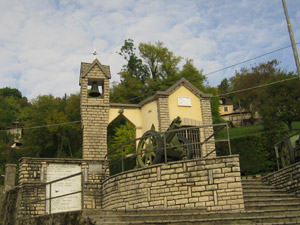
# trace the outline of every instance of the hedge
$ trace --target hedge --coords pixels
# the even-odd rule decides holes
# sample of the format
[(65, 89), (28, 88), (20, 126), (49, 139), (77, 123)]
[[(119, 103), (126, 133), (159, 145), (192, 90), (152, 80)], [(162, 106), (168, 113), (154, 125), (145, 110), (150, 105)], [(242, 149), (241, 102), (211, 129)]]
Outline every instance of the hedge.
[[(274, 147), (274, 144), (280, 140), (283, 136), (282, 132), (278, 131), (266, 132), (259, 136), (255, 135), (249, 135), (241, 137), (235, 138), (230, 139), (232, 154), (239, 154), (240, 158), (241, 174), (246, 175), (263, 174), (275, 171), (277, 167), (276, 163), (276, 159)], [(228, 144), (224, 142), (216, 142), (217, 156), (228, 155)]]

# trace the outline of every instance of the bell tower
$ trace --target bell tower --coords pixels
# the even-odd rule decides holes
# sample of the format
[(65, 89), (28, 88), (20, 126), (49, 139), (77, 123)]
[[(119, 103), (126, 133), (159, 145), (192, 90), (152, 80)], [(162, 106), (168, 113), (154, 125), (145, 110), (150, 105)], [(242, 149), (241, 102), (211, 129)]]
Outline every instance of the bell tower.
[(80, 75), (80, 79), (79, 83), (81, 87), (80, 96), (81, 119), (82, 123), (83, 131), (83, 159), (100, 160), (104, 160), (104, 158), (107, 153), (107, 132), (109, 109), (109, 80), (111, 77), (110, 71), (110, 67), (105, 65), (101, 64), (97, 58), (91, 63), (81, 63)]

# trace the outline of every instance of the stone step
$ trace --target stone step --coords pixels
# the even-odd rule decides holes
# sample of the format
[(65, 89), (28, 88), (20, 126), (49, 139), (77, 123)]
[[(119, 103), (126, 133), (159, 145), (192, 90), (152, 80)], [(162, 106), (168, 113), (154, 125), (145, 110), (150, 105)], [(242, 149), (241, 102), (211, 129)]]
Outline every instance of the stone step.
[(263, 189), (263, 190), (267, 189), (268, 190), (278, 190), (285, 191), (283, 190), (275, 188), (277, 187), (261, 184), (254, 185), (252, 184), (242, 184), (243, 189), (248, 189), (259, 190)]
[[(158, 224), (171, 224), (180, 223), (184, 224), (188, 221), (188, 224), (201, 222), (201, 224), (214, 224), (214, 222), (217, 224), (222, 224), (221, 221), (223, 221), (223, 224), (232, 224), (232, 221), (239, 221), (244, 223), (234, 223), (237, 224), (241, 224), (248, 223), (253, 224), (253, 221), (257, 222), (257, 218), (263, 222), (275, 222), (272, 218), (276, 217), (278, 220), (278, 222), (287, 222), (290, 220), (300, 221), (300, 210), (291, 208), (287, 210), (281, 210), (251, 211), (239, 213), (224, 212), (214, 213), (202, 213), (190, 212), (187, 210), (182, 210), (181, 215), (175, 214), (168, 212), (162, 212), (162, 214), (154, 214), (150, 211), (136, 211), (136, 214), (129, 214), (126, 212), (118, 212), (118, 215), (109, 214), (103, 215), (101, 211), (99, 214), (89, 215), (92, 220), (97, 222), (97, 224), (103, 224), (116, 223), (121, 222), (125, 224), (140, 224), (138, 223), (151, 224), (153, 223)], [(288, 218), (287, 219), (283, 221), (284, 218)]]
[(190, 213), (195, 214), (207, 213), (206, 208), (200, 207), (195, 207), (197, 208), (193, 208), (177, 209), (163, 209), (165, 208), (159, 209), (137, 210), (133, 209), (125, 210), (115, 210), (95, 209), (87, 209), (83, 211), (83, 216), (92, 216), (97, 215), (95, 216), (102, 215), (117, 215), (115, 216), (122, 215), (135, 215), (139, 214), (143, 215), (148, 214), (154, 215), (159, 214), (173, 214), (178, 215), (185, 214), (186, 212)]
[(291, 202), (298, 203), (300, 204), (300, 199), (296, 199), (295, 197), (289, 196), (270, 195), (264, 195), (260, 196), (254, 195), (248, 195), (244, 196), (244, 203), (247, 202), (266, 202), (268, 204), (270, 202), (274, 202), (287, 203)]
[(203, 219), (199, 218), (194, 219), (192, 218), (185, 219), (180, 217), (180, 218), (176, 217), (170, 218), (169, 217), (159, 218), (156, 217), (155, 220), (150, 220), (149, 216), (145, 215), (143, 217), (139, 217), (140, 220), (131, 220), (127, 221), (121, 220), (112, 221), (111, 219), (108, 221), (98, 220), (92, 219), (93, 222), (98, 225), (103, 224), (161, 224), (168, 225), (166, 224), (179, 225), (199, 224), (203, 225), (207, 224), (212, 225), (212, 224), (216, 225), (223, 224), (281, 224), (279, 223), (286, 224), (299, 224), (300, 220), (300, 215), (288, 215), (280, 216), (282, 215), (262, 216), (247, 216), (240, 218), (233, 217), (219, 218), (212, 217)]
[(298, 203), (292, 203), (294, 202), (286, 203), (281, 203), (275, 202), (277, 203), (272, 203), (266, 204), (265, 202), (261, 203), (251, 203), (245, 202), (245, 209), (246, 211), (253, 210), (286, 210), (290, 208), (300, 209), (300, 204)]

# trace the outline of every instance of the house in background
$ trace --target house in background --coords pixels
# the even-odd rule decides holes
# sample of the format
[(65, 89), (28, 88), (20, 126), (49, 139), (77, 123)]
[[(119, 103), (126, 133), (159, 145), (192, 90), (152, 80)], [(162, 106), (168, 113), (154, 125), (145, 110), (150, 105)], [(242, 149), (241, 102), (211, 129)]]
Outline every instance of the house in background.
[(13, 135), (14, 135), (13, 144), (12, 142), (11, 148), (20, 148), (20, 147), (22, 144), (21, 140), (23, 132), (23, 126), (16, 126), (12, 127), (7, 127), (7, 133)]
[(236, 127), (240, 126), (253, 125), (252, 121), (254, 121), (254, 123), (258, 123), (260, 121), (260, 117), (257, 113), (255, 114), (253, 120), (252, 118), (251, 112), (244, 110), (246, 109), (240, 108), (234, 108), (234, 106), (232, 102), (228, 101), (229, 100), (224, 97), (219, 98), (219, 100), (220, 105), (219, 106), (219, 112), (222, 119), (227, 122), (232, 126)]

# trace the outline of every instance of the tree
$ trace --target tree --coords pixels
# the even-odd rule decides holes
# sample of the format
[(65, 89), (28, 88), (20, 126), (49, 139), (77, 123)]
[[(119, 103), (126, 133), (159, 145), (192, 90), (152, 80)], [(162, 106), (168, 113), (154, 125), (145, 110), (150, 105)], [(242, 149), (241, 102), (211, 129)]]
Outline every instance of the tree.
[(261, 92), (262, 88), (255, 88), (251, 89), (251, 87), (254, 87), (266, 84), (274, 76), (282, 72), (280, 68), (276, 68), (279, 64), (278, 60), (273, 60), (266, 63), (261, 63), (257, 66), (254, 66), (250, 68), (243, 68), (239, 71), (237, 71), (234, 77), (230, 79), (232, 88), (233, 91), (237, 91), (250, 88), (249, 90), (235, 93), (233, 100), (235, 106), (240, 106), (245, 109), (246, 109), (252, 113), (252, 120), (256, 111), (257, 113), (262, 103)]
[[(280, 123), (285, 123), (288, 127), (289, 131), (292, 131), (292, 122), (300, 119), (300, 82), (298, 79), (293, 79), (288, 81), (277, 83), (264, 88), (262, 96), (262, 103), (260, 110), (261, 115), (262, 115), (265, 128), (268, 129), (276, 128), (280, 127)], [(290, 73), (281, 73), (271, 78), (270, 82), (274, 82), (295, 77), (297, 78), (297, 75)]]
[(219, 94), (224, 94), (229, 92), (230, 90), (230, 83), (228, 79), (226, 78), (224, 78), (221, 82), (219, 86), (218, 84), (218, 90)]
[(18, 89), (6, 87), (5, 88), (1, 88), (0, 91), (0, 96), (3, 97), (13, 97), (18, 99), (22, 98), (22, 94), (21, 93)]
[(25, 127), (37, 127), (37, 128), (25, 130), (23, 135), (24, 149), (24, 154), (36, 157), (80, 157), (81, 151), (81, 137), (82, 133), (80, 123), (63, 124), (59, 126), (55, 124), (65, 123), (76, 120), (80, 120), (79, 95), (72, 95), (63, 99), (59, 98), (55, 98), (51, 95), (45, 95), (43, 96), (39, 96), (32, 101), (32, 106), (24, 109), (20, 119), (24, 123)]
[(187, 78), (191, 82), (197, 87), (203, 90), (204, 86), (205, 78), (201, 71), (194, 67), (192, 60), (187, 59), (181, 70), (179, 67), (182, 57), (173, 55), (175, 54), (164, 46), (162, 42), (156, 42), (155, 44), (147, 43), (140, 43), (138, 49), (135, 48), (133, 40), (127, 38), (124, 43), (119, 54), (123, 56), (127, 63), (123, 67), (119, 74), (121, 82), (119, 83), (114, 83), (111, 92), (111, 102), (134, 103), (138, 103), (146, 97), (152, 95), (159, 90), (165, 90), (175, 83), (178, 80), (183, 77)]

